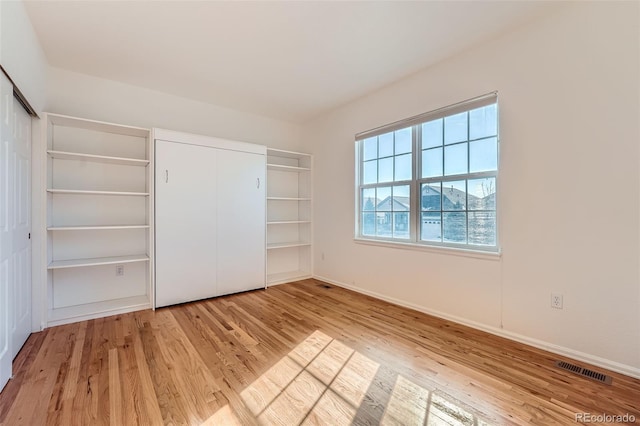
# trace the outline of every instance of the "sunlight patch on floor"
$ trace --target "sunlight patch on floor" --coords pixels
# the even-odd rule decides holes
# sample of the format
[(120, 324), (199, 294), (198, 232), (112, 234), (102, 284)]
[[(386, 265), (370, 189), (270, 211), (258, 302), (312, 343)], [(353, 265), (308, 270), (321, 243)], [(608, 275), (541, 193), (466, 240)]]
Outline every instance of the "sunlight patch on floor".
[(233, 412), (229, 405), (225, 405), (224, 407), (220, 408), (217, 412), (204, 422), (200, 426), (217, 426), (221, 425), (230, 426), (242, 426), (243, 424), (237, 417)]
[(398, 376), (381, 422), (381, 425), (401, 424), (404, 425), (423, 425), (425, 421), (429, 404), (430, 391), (412, 382), (401, 376)]
[(379, 364), (319, 331), (315, 331), (301, 343), (243, 391), (241, 397), (247, 407), (261, 424), (300, 424), (303, 420), (308, 424), (349, 424), (353, 419), (359, 406), (378, 370)]
[[(380, 364), (319, 331), (315, 331), (240, 393), (242, 401), (260, 424), (299, 425), (350, 425), (356, 420), (367, 397), (367, 404), (383, 404), (383, 416), (379, 419), (381, 425), (487, 425), (473, 414), (442, 396), (440, 391), (427, 389), (400, 375), (396, 375), (393, 390), (385, 390), (377, 376), (380, 372)], [(204, 424), (240, 424), (227, 405)], [(388, 395), (388, 400), (377, 401), (375, 393)]]

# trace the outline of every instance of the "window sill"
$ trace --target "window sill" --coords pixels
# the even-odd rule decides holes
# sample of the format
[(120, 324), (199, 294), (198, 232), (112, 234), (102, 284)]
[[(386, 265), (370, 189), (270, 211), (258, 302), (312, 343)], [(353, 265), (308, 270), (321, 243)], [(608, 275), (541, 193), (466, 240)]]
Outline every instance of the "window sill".
[(355, 237), (354, 242), (358, 244), (370, 245), (377, 246), (409, 250), (421, 251), (444, 255), (451, 255), (478, 259), (495, 261), (499, 261), (501, 258), (501, 251), (485, 251), (462, 248), (458, 248), (443, 246), (430, 246), (408, 242), (389, 241), (385, 241), (370, 239), (359, 237)]

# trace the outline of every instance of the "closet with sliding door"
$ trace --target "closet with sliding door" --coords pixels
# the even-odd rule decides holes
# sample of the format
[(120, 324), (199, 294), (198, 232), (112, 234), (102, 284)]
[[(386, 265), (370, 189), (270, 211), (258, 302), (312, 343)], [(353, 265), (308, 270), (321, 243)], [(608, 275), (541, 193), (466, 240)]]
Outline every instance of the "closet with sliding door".
[(265, 287), (266, 159), (266, 147), (257, 145), (154, 128), (155, 188), (154, 195), (155, 217), (155, 306), (159, 307)]

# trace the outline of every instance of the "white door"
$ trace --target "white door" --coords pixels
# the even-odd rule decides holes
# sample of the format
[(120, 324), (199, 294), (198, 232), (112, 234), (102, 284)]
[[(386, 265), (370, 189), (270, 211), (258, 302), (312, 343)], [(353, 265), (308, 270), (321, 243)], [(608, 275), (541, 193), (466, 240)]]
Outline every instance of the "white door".
[(10, 155), (13, 150), (13, 87), (4, 74), (0, 72), (0, 391), (4, 386), (11, 376), (12, 360), (10, 331), (10, 320), (12, 316), (11, 303), (9, 303), (9, 285), (13, 277), (13, 269), (12, 265), (13, 257), (12, 247), (13, 237), (11, 226), (13, 210), (12, 206), (13, 192), (14, 188), (9, 179), (13, 174), (13, 164), (10, 160)]
[(11, 376), (11, 363), (27, 339), (31, 331), (31, 256), (30, 229), (31, 118), (13, 95), (13, 87), (5, 75), (1, 73), (0, 90), (0, 233), (0, 391)]
[(14, 97), (13, 102), (14, 125), (13, 140), (13, 185), (15, 189), (13, 195), (13, 221), (12, 225), (13, 243), (13, 285), (10, 284), (10, 290), (13, 294), (12, 300), (13, 312), (10, 333), (12, 337), (12, 359), (16, 356), (31, 333), (31, 308), (32, 304), (31, 291), (31, 242), (30, 238), (31, 226), (31, 190), (31, 117)]
[(227, 150), (219, 150), (217, 165), (218, 227), (217, 274), (218, 294), (222, 295), (265, 287), (265, 226), (266, 222), (265, 211), (265, 155)]
[(156, 307), (164, 306), (211, 297), (217, 295), (216, 276), (216, 149), (192, 145), (157, 140), (155, 147), (155, 229)]

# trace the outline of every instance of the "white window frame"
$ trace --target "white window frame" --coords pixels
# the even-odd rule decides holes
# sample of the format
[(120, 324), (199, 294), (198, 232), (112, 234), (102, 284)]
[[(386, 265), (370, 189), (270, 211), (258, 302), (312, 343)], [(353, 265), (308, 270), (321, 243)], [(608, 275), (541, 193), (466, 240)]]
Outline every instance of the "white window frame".
[[(444, 176), (444, 169), (442, 176), (422, 178), (420, 172), (422, 168), (421, 124), (427, 122), (494, 104), (498, 105), (497, 91), (432, 111), (359, 133), (355, 135), (355, 237), (356, 242), (402, 248), (445, 251), (455, 254), (479, 254), (492, 256), (500, 253), (498, 198), (500, 158), (499, 106), (497, 117), (497, 167), (496, 171), (467, 173)], [(496, 218), (495, 245), (484, 245), (438, 241), (424, 241), (420, 239), (421, 203), (421, 189), (423, 184), (434, 182), (465, 181), (487, 177), (495, 179), (495, 212)], [(363, 140), (409, 127), (412, 127), (412, 180), (384, 182), (378, 182), (370, 184), (363, 184)], [(390, 186), (410, 185), (410, 204), (409, 219), (410, 229), (409, 238), (396, 238), (362, 234), (362, 219), (363, 215), (361, 194), (363, 189)], [(470, 210), (467, 202), (464, 209), (459, 212), (465, 212), (468, 224)], [(466, 139), (467, 147), (471, 140)], [(467, 161), (471, 161), (468, 155)]]

